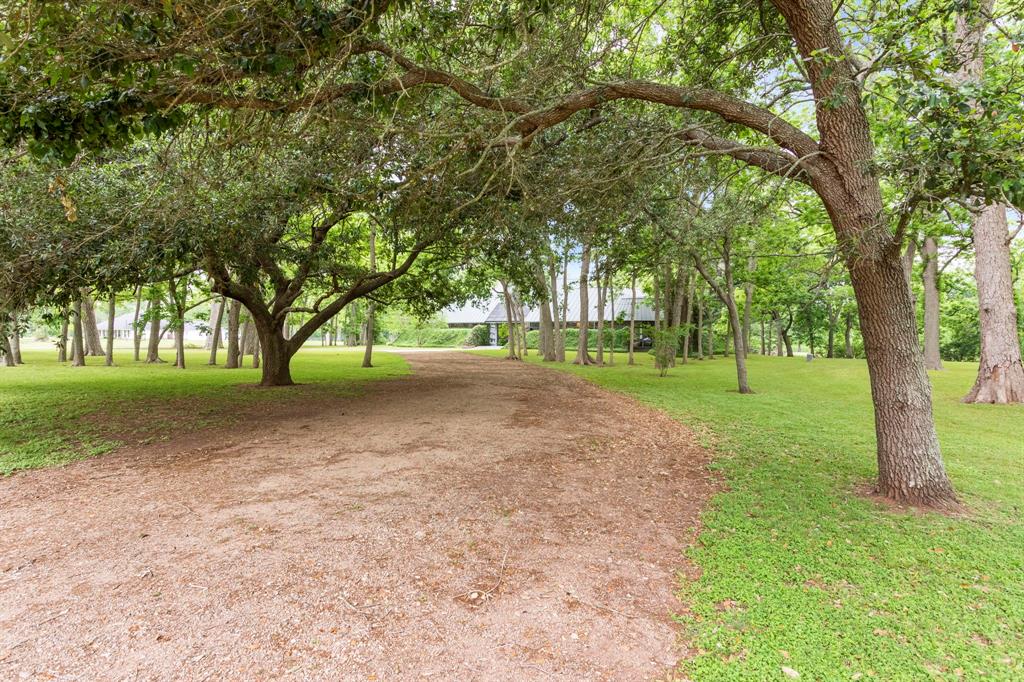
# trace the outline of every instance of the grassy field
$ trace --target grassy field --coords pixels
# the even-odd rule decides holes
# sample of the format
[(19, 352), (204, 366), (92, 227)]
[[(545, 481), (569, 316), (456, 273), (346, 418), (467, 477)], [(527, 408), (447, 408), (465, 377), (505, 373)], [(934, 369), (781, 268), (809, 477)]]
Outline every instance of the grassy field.
[[(247, 368), (232, 370), (207, 365), (208, 351), (186, 351), (186, 370), (182, 371), (170, 364), (148, 365), (131, 362), (131, 351), (115, 352), (115, 368), (103, 367), (103, 358), (88, 358), (89, 367), (73, 368), (56, 363), (53, 350), (25, 350), (25, 365), (15, 368), (0, 368), (0, 476), (22, 469), (53, 465), (109, 451), (122, 442), (141, 442), (168, 438), (177, 432), (231, 419), (235, 408), (251, 402), (301, 398), (313, 390), (352, 391), (367, 381), (406, 373), (409, 367), (400, 356), (389, 353), (375, 353), (373, 369), (361, 369), (362, 353), (330, 348), (309, 348), (299, 353), (292, 362), (293, 379), (304, 386), (294, 389), (261, 389), (254, 386), (259, 380), (259, 371)], [(164, 358), (173, 358), (173, 351), (165, 350)]]
[(958, 401), (974, 381), (975, 365), (949, 363), (945, 371), (932, 374), (937, 424), (947, 467), (970, 512), (962, 518), (890, 510), (858, 494), (875, 473), (873, 425), (866, 368), (864, 361), (751, 357), (752, 396), (736, 394), (733, 361), (722, 358), (675, 367), (667, 378), (658, 378), (646, 354), (638, 367), (627, 366), (623, 355), (615, 367), (557, 367), (654, 405), (696, 428), (718, 453), (715, 462), (725, 486), (704, 515), (699, 547), (691, 554), (704, 576), (694, 584), (683, 584), (681, 598), (693, 607), (692, 615), (679, 617), (699, 653), (683, 670), (698, 680), (762, 680), (799, 678), (817, 680), (1022, 680), (1024, 673), (1024, 407), (965, 405)]
[[(860, 494), (874, 473), (873, 430), (865, 364), (860, 361), (750, 358), (752, 396), (736, 394), (732, 360), (692, 362), (659, 379), (644, 354), (639, 366), (627, 367), (621, 354), (617, 367), (556, 367), (633, 396), (686, 421), (714, 449), (724, 488), (705, 512), (700, 542), (690, 558), (704, 571), (697, 583), (681, 583), (682, 597), (693, 611), (679, 618), (699, 654), (684, 664), (684, 672), (697, 680), (787, 680), (787, 671), (812, 680), (927, 680), (1024, 679), (1024, 436), (1020, 428), (1024, 407), (962, 405), (959, 400), (973, 381), (974, 365), (949, 363), (947, 371), (933, 374), (936, 417), (948, 469), (970, 512), (958, 518), (889, 509)], [(257, 389), (257, 371), (208, 368), (204, 351), (189, 351), (189, 370), (133, 364), (124, 352), (111, 369), (97, 357), (88, 368), (57, 366), (52, 351), (26, 351), (27, 366), (0, 370), (0, 472), (57, 464), (110, 450), (119, 443), (171, 438), (179, 430), (231, 419), (237, 408), (254, 402), (297, 399), (321, 391), (353, 392), (367, 381), (407, 373), (407, 365), (398, 355), (378, 353), (374, 370), (361, 370), (359, 352), (310, 348), (295, 357), (292, 374), (304, 389)]]

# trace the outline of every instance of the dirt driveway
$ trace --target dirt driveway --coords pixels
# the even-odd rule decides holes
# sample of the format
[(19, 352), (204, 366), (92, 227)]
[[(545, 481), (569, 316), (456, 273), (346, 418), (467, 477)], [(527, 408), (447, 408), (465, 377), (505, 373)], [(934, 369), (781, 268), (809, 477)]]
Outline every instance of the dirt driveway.
[(715, 484), (691, 432), (656, 412), (560, 372), (460, 353), (410, 354), (413, 375), (372, 385), (360, 398), (326, 397), (290, 406), (279, 416), (253, 415), (231, 429), (185, 434), (172, 442), (135, 448), (58, 469), (34, 471), (0, 480), (0, 679), (149, 680), (410, 680), (640, 680), (665, 678), (686, 648), (669, 615), (684, 608), (673, 596), (700, 508)]

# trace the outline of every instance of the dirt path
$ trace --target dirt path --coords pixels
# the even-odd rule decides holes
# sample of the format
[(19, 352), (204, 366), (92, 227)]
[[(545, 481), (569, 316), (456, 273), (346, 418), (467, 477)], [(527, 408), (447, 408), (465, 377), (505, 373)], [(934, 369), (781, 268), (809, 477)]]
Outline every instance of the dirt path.
[(664, 678), (684, 650), (669, 615), (684, 607), (672, 597), (686, 542), (691, 542), (697, 513), (713, 484), (692, 434), (658, 413), (560, 372), (459, 353), (410, 354), (413, 376), (375, 384), (360, 398), (311, 400), (274, 419), (250, 419), (230, 432), (209, 431), (56, 469), (30, 472), (0, 480), (0, 679), (365, 680), (639, 680)]

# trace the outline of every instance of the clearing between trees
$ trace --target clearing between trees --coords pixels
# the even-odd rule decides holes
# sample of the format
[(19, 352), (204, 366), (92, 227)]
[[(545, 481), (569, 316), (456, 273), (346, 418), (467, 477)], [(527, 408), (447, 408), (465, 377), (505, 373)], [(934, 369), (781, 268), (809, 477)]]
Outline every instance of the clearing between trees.
[(359, 400), (330, 393), (286, 402), (279, 410), (245, 417), (228, 427), (198, 431), (61, 468), (26, 472), (0, 481), (0, 677), (51, 676), (84, 679), (163, 678), (274, 678), (289, 674), (308, 679), (646, 679), (666, 675), (686, 652), (671, 616), (686, 608), (673, 597), (683, 553), (695, 536), (699, 510), (717, 485), (693, 434), (666, 415), (562, 373), (459, 353), (411, 353), (412, 375), (370, 384)]

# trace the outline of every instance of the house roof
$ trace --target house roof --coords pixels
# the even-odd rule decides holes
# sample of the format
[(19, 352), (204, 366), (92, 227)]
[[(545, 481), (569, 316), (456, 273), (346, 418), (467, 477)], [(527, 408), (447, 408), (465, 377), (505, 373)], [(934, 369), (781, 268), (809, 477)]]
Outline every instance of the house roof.
[(497, 303), (497, 299), (490, 299), (492, 300), (469, 302), (462, 306), (458, 306), (445, 309), (442, 313), (445, 319), (448, 324), (477, 324), (484, 323), (488, 316)]

